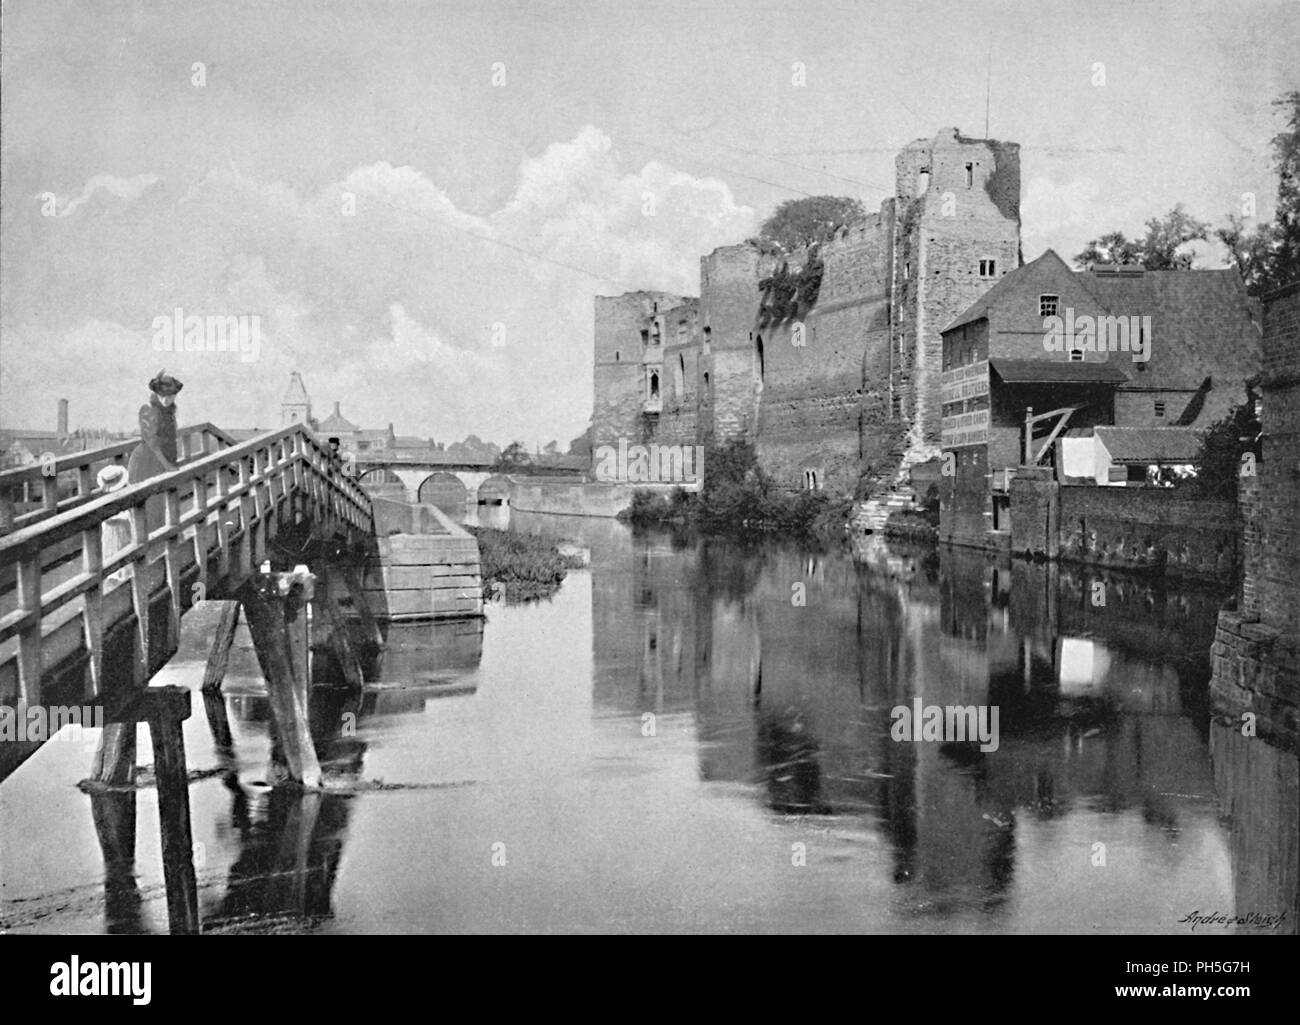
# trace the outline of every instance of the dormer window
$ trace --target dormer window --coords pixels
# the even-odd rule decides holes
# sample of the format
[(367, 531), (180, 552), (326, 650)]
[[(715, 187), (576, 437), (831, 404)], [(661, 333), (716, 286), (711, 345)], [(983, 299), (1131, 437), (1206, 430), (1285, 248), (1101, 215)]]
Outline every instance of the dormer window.
[(1041, 294), (1039, 298), (1039, 316), (1044, 318), (1057, 316), (1059, 307), (1059, 296), (1054, 294)]

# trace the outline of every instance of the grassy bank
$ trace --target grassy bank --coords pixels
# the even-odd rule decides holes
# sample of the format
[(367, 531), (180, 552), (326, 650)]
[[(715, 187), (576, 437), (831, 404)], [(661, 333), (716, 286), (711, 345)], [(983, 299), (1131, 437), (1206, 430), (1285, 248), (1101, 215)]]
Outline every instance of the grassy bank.
[(632, 505), (618, 517), (634, 526), (665, 526), (736, 538), (775, 536), (828, 541), (842, 539), (851, 503), (848, 499), (835, 499), (820, 491), (791, 491), (778, 487), (759, 465), (751, 444), (736, 440), (723, 447), (706, 451), (703, 486), (698, 493), (689, 493), (679, 488), (669, 492), (634, 491)]
[[(489, 602), (504, 599), (506, 603), (513, 604), (550, 596), (557, 590), (570, 569), (579, 568), (584, 564), (581, 557), (562, 554), (552, 542), (540, 537), (481, 527), (466, 527), (477, 540), (479, 548), (484, 600)], [(504, 585), (503, 592), (497, 585)]]

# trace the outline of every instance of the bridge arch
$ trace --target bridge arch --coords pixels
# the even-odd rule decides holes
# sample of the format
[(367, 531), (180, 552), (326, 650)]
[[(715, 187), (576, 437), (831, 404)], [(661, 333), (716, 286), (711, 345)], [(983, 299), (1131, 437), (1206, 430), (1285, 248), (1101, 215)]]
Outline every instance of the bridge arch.
[(444, 512), (458, 518), (465, 516), (469, 494), (469, 489), (456, 474), (446, 471), (437, 471), (424, 478), (417, 488), (417, 502), (435, 505)]
[(479, 505), (509, 505), (510, 491), (510, 481), (503, 475), (497, 474), (486, 478), (479, 486), (477, 490), (477, 501)]
[(402, 484), (401, 478), (386, 467), (374, 467), (359, 475), (358, 482), (363, 485), (373, 485)]

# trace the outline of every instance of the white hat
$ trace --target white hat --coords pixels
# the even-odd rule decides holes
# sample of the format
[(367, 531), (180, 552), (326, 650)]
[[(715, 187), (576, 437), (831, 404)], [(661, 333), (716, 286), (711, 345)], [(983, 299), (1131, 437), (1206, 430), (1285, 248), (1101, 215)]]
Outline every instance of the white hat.
[(119, 464), (109, 464), (100, 469), (97, 474), (96, 480), (98, 487), (107, 492), (113, 492), (125, 486), (128, 482), (128, 475), (127, 468)]

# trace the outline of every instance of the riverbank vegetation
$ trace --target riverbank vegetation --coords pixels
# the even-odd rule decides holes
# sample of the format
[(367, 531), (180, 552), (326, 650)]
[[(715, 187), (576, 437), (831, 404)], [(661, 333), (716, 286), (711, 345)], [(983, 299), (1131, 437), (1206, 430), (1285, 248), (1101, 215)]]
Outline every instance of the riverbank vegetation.
[(732, 537), (780, 536), (828, 540), (842, 537), (851, 503), (846, 499), (834, 499), (820, 491), (792, 491), (781, 488), (760, 468), (752, 444), (737, 439), (725, 445), (705, 451), (703, 487), (696, 494), (677, 488), (668, 493), (636, 490), (630, 506), (619, 518), (636, 526), (664, 526)]
[(582, 557), (562, 553), (555, 544), (545, 538), (482, 527), (466, 527), (478, 541), (484, 601), (491, 602), (519, 603), (551, 596), (559, 588), (569, 570), (582, 567), (585, 563)]

